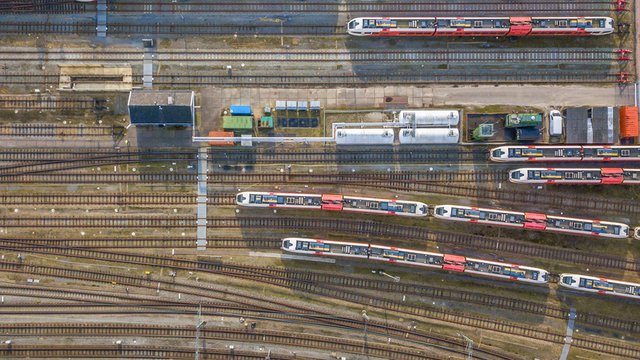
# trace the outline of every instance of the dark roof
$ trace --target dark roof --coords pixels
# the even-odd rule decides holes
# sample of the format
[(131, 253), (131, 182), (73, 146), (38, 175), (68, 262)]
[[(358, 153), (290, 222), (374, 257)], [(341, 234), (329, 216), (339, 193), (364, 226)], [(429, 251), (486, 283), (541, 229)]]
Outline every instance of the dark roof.
[(565, 113), (566, 119), (566, 143), (573, 144), (583, 144), (587, 142), (587, 127), (588, 111), (586, 107), (582, 107), (578, 108), (570, 108), (566, 109)]
[(158, 91), (152, 90), (133, 90), (130, 94), (128, 106), (170, 106), (169, 101), (172, 100), (172, 105), (177, 106), (191, 106), (192, 104), (193, 91), (185, 90), (162, 90)]
[(598, 144), (611, 144), (617, 142), (618, 138), (618, 134), (619, 112), (617, 108), (613, 107), (598, 107), (592, 109), (592, 113), (591, 115), (593, 127), (593, 143)]

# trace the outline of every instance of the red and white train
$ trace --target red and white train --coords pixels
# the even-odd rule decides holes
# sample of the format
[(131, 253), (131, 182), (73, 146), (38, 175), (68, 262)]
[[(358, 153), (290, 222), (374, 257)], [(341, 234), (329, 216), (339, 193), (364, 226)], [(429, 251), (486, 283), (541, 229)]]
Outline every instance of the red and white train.
[(626, 146), (592, 145), (546, 145), (542, 146), (532, 145), (530, 146), (504, 146), (491, 149), (490, 154), (490, 159), (499, 162), (522, 162), (545, 161), (640, 161), (640, 146), (636, 145)]
[(640, 169), (616, 168), (520, 168), (509, 171), (509, 181), (516, 183), (542, 183), (565, 184), (640, 184)]
[(284, 238), (282, 242), (282, 250), (295, 253), (383, 261), (401, 264), (448, 270), (508, 280), (513, 280), (538, 284), (544, 284), (548, 282), (548, 271), (532, 267), (465, 257), (456, 255), (428, 252), (363, 243), (301, 238)]
[(629, 226), (622, 223), (547, 215), (543, 214), (531, 213), (453, 205), (437, 205), (434, 210), (434, 216), (441, 219), (514, 227), (528, 229), (550, 231), (618, 238), (625, 238), (629, 237)]
[(559, 285), (578, 291), (588, 292), (625, 297), (629, 298), (640, 299), (640, 284), (636, 283), (614, 280), (603, 278), (574, 274), (561, 274)]
[(236, 199), (236, 203), (241, 206), (285, 208), (314, 209), (371, 213), (410, 216), (427, 216), (428, 212), (427, 205), (421, 202), (362, 197), (324, 194), (281, 193), (271, 192), (242, 192), (237, 194)]
[(614, 30), (614, 23), (611, 17), (532, 17), (522, 16), (520, 17), (366, 17), (354, 18), (347, 23), (347, 33), (354, 36), (593, 36), (611, 34)]

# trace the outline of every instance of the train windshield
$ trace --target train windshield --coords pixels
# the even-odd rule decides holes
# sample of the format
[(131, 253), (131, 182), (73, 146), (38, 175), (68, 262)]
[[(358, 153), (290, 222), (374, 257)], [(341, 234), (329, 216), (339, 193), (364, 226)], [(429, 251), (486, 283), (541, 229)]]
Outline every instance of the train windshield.
[(353, 21), (349, 22), (348, 27), (349, 29), (353, 29), (359, 25), (359, 23), (355, 20), (351, 20)]
[(567, 276), (565, 276), (562, 280), (564, 284), (570, 285), (574, 282), (572, 278), (573, 277)]

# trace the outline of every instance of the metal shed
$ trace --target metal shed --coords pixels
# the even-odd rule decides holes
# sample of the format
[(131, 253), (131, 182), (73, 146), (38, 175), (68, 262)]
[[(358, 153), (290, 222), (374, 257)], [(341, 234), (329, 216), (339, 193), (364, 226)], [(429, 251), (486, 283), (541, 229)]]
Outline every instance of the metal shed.
[(593, 127), (593, 143), (600, 144), (612, 144), (618, 141), (619, 135), (618, 129), (619, 117), (619, 112), (617, 108), (613, 107), (595, 107), (591, 109), (591, 119)]
[(148, 90), (135, 90), (130, 92), (128, 103), (128, 108), (131, 125), (173, 125), (192, 126), (195, 121), (195, 112), (194, 107), (195, 99), (195, 95), (193, 91), (177, 90), (164, 90), (160, 91)]
[(459, 139), (459, 132), (457, 128), (418, 128), (414, 130), (412, 129), (400, 129), (399, 136), (399, 140), (400, 144), (450, 144), (457, 143)]
[(295, 101), (287, 101), (286, 104), (286, 110), (291, 110), (295, 111), (297, 108), (297, 102)]
[(391, 129), (378, 128), (374, 129), (337, 129), (335, 139), (337, 145), (382, 145), (386, 144), (389, 145), (393, 144), (394, 138), (394, 131)]
[(573, 144), (581, 144), (588, 143), (588, 128), (591, 127), (591, 134), (594, 134), (588, 118), (588, 109), (585, 107), (581, 107), (577, 108), (567, 108), (565, 117), (566, 123), (566, 143)]
[(399, 112), (399, 118), (400, 122), (413, 123), (417, 125), (432, 126), (457, 126), (459, 119), (459, 112), (456, 110), (404, 110)]
[(282, 111), (286, 110), (286, 101), (276, 101), (276, 110), (280, 110)]
[(298, 101), (297, 106), (299, 111), (307, 111), (308, 109), (307, 105), (307, 101)]
[(249, 116), (223, 116), (223, 129), (227, 130), (253, 130), (253, 117)]
[(310, 109), (313, 111), (317, 111), (321, 110), (321, 108), (320, 101), (311, 101), (310, 104)]

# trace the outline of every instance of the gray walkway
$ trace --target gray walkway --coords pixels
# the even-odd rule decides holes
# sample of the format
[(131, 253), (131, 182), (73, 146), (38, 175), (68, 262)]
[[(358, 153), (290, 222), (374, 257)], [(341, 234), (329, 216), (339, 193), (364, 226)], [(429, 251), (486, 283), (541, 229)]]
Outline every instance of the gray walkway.
[(207, 147), (199, 147), (198, 162), (198, 174), (197, 197), (197, 240), (196, 242), (197, 250), (202, 251), (206, 250), (207, 242), (207, 182), (208, 162)]
[(574, 321), (576, 317), (576, 309), (571, 306), (570, 311), (568, 325), (566, 333), (565, 342), (560, 358), (560, 360), (566, 360), (570, 350), (570, 346), (572, 342), (572, 337), (574, 329)]

